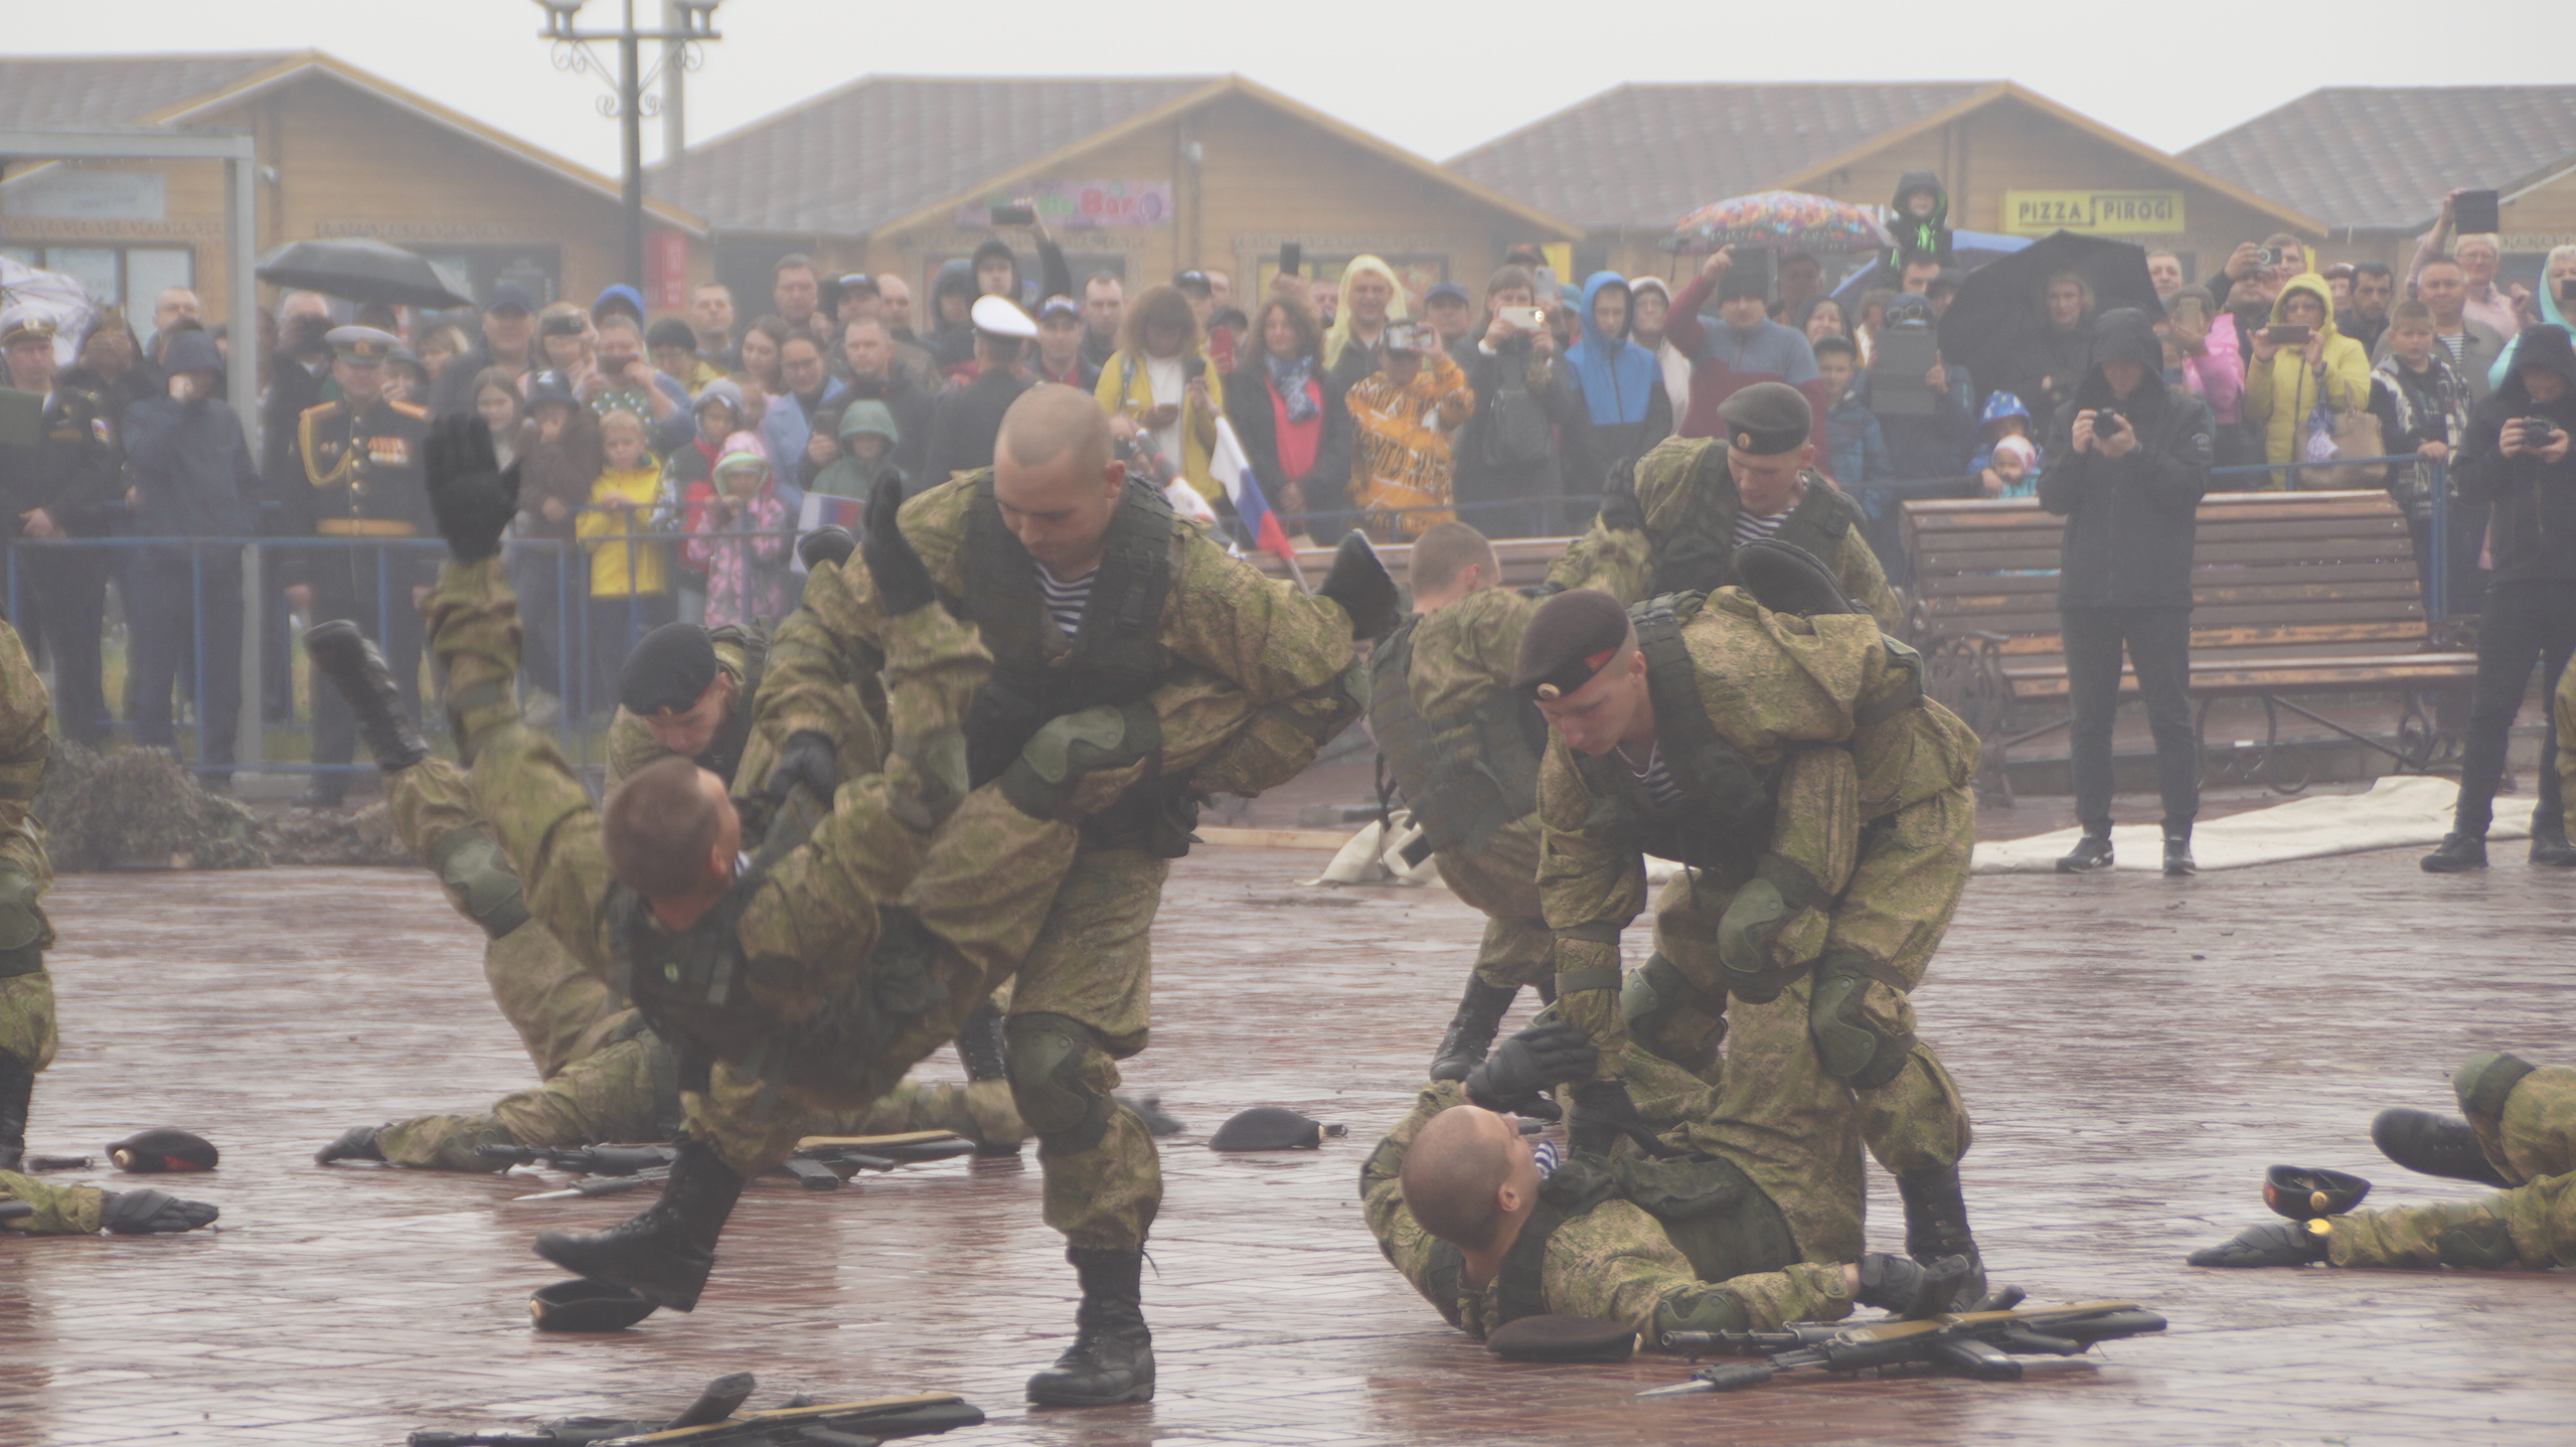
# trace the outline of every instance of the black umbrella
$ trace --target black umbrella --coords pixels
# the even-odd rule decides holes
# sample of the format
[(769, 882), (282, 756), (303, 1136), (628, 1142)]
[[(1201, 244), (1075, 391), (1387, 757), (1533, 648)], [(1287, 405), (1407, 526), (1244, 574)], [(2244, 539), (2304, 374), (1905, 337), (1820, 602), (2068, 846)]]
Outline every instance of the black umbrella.
[(337, 238), (288, 243), (271, 252), (256, 269), (257, 278), (280, 286), (314, 291), (362, 302), (436, 309), (474, 305), (468, 285), (449, 269), (406, 250), (370, 238)]
[[(2072, 268), (2085, 274), (2094, 299), (2094, 316), (2118, 308), (2138, 308), (2158, 317), (2163, 311), (2145, 264), (2146, 251), (2138, 244), (2082, 235), (2060, 230), (1969, 273), (1938, 327), (1943, 359), (1967, 368), (1983, 393), (2010, 378), (2030, 342), (2047, 326), (2042, 294), (2049, 276)], [(2039, 399), (2024, 398), (2037, 411)]]

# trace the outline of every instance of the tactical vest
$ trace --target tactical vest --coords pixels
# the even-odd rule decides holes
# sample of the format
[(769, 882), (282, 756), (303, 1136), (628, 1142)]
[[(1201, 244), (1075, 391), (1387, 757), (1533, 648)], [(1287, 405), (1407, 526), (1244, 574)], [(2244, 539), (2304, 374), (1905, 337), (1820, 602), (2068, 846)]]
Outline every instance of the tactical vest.
[[(1611, 1200), (1624, 1200), (1655, 1217), (1701, 1281), (1716, 1282), (1747, 1274), (1777, 1270), (1801, 1259), (1795, 1238), (1774, 1201), (1737, 1166), (1721, 1158), (1696, 1153), (1664, 1160), (1623, 1157), (1607, 1161), (1578, 1156), (1565, 1163), (1541, 1185), (1537, 1206), (1506, 1254), (1495, 1282), (1496, 1316), (1484, 1324), (1489, 1330), (1523, 1317), (1551, 1314), (1544, 1290), (1545, 1251), (1556, 1230)], [(1438, 1299), (1455, 1303), (1463, 1286), (1463, 1254), (1444, 1241), (1434, 1248), (1428, 1266), (1435, 1289), (1447, 1282)]]
[(1593, 799), (1583, 830), (1612, 844), (1697, 867), (1750, 867), (1771, 839), (1779, 769), (1756, 766), (1717, 732), (1707, 714), (1692, 661), (1681, 636), (1683, 626), (1700, 611), (1705, 596), (1694, 592), (1651, 598), (1629, 609), (1646, 669), (1662, 759), (1682, 799), (1675, 807), (1658, 806), (1617, 750), (1574, 761)]
[[(1101, 565), (1073, 636), (1065, 638), (1044, 605), (1035, 561), (1003, 521), (989, 473), (978, 481), (967, 515), (962, 555), (963, 595), (941, 599), (953, 614), (975, 624), (993, 659), (992, 671), (964, 721), (970, 779), (977, 787), (999, 777), (1043, 725), (1057, 717), (1094, 706), (1128, 704), (1144, 699), (1171, 668), (1160, 642), (1162, 613), (1171, 585), (1174, 515), (1162, 495), (1131, 479), (1109, 524)], [(1184, 779), (1152, 780), (1083, 822), (1084, 839), (1098, 847), (1145, 848), (1164, 858), (1185, 854), (1195, 813)]]
[(1409, 681), (1414, 637), (1420, 617), (1405, 621), (1372, 651), (1369, 720), (1387, 766), (1435, 850), (1481, 850), (1500, 829), (1536, 810), (1537, 776), (1546, 727), (1534, 704), (1513, 690), (1499, 687), (1479, 705), (1435, 718), (1418, 711)]
[(755, 700), (764, 674), (769, 642), (759, 630), (732, 624), (709, 630), (710, 643), (733, 643), (744, 649), (745, 671), (726, 718), (706, 748), (693, 762), (718, 775), (731, 789), (753, 727)]
[[(1724, 474), (1724, 449), (1711, 446), (1693, 472), (1713, 465), (1721, 474), (1712, 480), (1694, 476), (1686, 484), (1686, 502), (1680, 523), (1667, 534), (1649, 537), (1649, 593), (1708, 592), (1740, 582), (1732, 559), (1735, 551), (1734, 527), (1741, 503), (1731, 477)], [(1807, 473), (1803, 493), (1773, 537), (1803, 549), (1833, 569), (1844, 539), (1860, 518), (1857, 505), (1816, 474)]]

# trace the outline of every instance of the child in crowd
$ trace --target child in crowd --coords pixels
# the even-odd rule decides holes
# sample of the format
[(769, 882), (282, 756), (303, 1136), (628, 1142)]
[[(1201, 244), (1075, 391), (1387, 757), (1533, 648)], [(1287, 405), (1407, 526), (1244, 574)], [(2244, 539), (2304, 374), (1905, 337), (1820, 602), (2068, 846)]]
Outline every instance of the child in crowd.
[(525, 378), (526, 408), (516, 447), (521, 477), (516, 537), (530, 546), (513, 550), (510, 569), (525, 632), (523, 667), (529, 720), (545, 727), (560, 716), (558, 690), (579, 690), (575, 619), (564, 612), (579, 605), (586, 576), (573, 549), (576, 512), (586, 504), (603, 464), (597, 415), (581, 403), (564, 373), (548, 367)]
[(759, 436), (743, 431), (728, 438), (714, 472), (712, 496), (692, 518), (683, 557), (706, 572), (707, 602), (703, 623), (710, 628), (732, 625), (765, 628), (787, 611), (792, 530), (787, 503), (778, 493), (772, 465)]
[[(2045, 459), (2030, 435), (2030, 413), (2014, 393), (1998, 391), (1989, 396), (1980, 417), (1984, 446), (1968, 467), (1978, 480), (1983, 497), (2021, 497), (2034, 495)], [(2019, 463), (2019, 472), (2009, 474), (1996, 465), (1997, 453), (2005, 441), (2019, 440), (2029, 452)]]
[(598, 421), (605, 465), (592, 487), (588, 509), (577, 518), (576, 531), (590, 557), (591, 711), (604, 712), (615, 705), (619, 673), (628, 652), (641, 634), (671, 620), (666, 545), (636, 540), (658, 530), (661, 472), (647, 447), (647, 426), (637, 413), (622, 409), (607, 413)]
[[(2389, 354), (2374, 366), (2369, 407), (2379, 423), (2382, 455), (2416, 455), (2423, 463), (2391, 467), (2387, 490), (2406, 512), (2421, 584), (2430, 590), (2432, 485), (2466, 431), (2471, 403), (2467, 384), (2450, 364), (2447, 349), (2437, 343), (2434, 315), (2427, 302), (2411, 299), (2392, 307), (2386, 331)], [(2465, 556), (2473, 563), (2476, 555), (2473, 543)], [(2455, 576), (2460, 569), (2455, 545)]]
[(1827, 414), (1828, 476), (1845, 489), (1867, 482), (1886, 480), (1890, 476), (1887, 447), (1879, 420), (1869, 409), (1863, 380), (1859, 377), (1856, 345), (1847, 337), (1830, 333), (1815, 340), (1813, 349), (1819, 373), (1833, 401)]
[(839, 455), (821, 470), (807, 489), (809, 493), (860, 499), (871, 497), (878, 482), (889, 477), (904, 486), (905, 479), (890, 457), (899, 440), (899, 429), (891, 409), (881, 400), (862, 398), (846, 404), (838, 424)]
[(2036, 446), (2025, 436), (2007, 436), (1994, 443), (1980, 477), (1988, 496), (2011, 497), (2035, 496), (2038, 477), (2038, 455)]

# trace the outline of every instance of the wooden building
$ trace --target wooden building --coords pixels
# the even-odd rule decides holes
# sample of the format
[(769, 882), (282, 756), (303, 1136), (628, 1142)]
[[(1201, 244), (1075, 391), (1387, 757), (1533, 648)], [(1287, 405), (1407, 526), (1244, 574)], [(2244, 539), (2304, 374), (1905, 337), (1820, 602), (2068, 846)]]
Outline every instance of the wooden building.
[[(321, 237), (374, 236), (449, 264), (481, 294), (503, 277), (519, 281), (542, 300), (566, 296), (586, 301), (618, 277), (623, 235), (618, 182), (319, 52), (0, 59), (0, 127), (36, 130), (107, 126), (174, 126), (247, 129), (258, 146), (257, 231), (262, 252), (283, 242)], [(0, 183), (0, 252), (84, 279), (96, 296), (146, 315), (164, 285), (198, 289), (209, 323), (223, 321), (224, 200), (219, 162), (104, 162), (15, 166)], [(689, 242), (705, 235), (698, 219), (667, 203), (653, 202), (647, 228)]]
[(2324, 226), (2295, 208), (2151, 147), (2012, 82), (1855, 84), (1666, 84), (1621, 86), (1471, 150), (1447, 163), (1456, 172), (1583, 227), (1576, 268), (1682, 276), (1691, 265), (1655, 248), (1689, 210), (1730, 196), (1781, 188), (1883, 207), (1906, 171), (1931, 170), (1950, 192), (1949, 224), (1957, 229), (2038, 235), (2063, 227), (2177, 251), (2191, 276), (2215, 269), (2237, 243), (2282, 230), (2321, 240)]
[(2319, 218), (2328, 229), (2322, 250), (2327, 261), (2380, 260), (2402, 270), (2454, 187), (2478, 187), (2499, 191), (2501, 277), (2531, 283), (2553, 246), (2576, 243), (2576, 85), (2542, 86), (2332, 87), (2320, 89), (2183, 151), (2186, 161)]
[(708, 220), (718, 275), (732, 286), (746, 316), (764, 310), (778, 256), (808, 252), (830, 271), (890, 272), (909, 279), (925, 318), (931, 281), (943, 262), (968, 256), (989, 235), (988, 205), (1025, 198), (1035, 202), (1068, 255), (1075, 281), (1106, 272), (1137, 287), (1194, 267), (1228, 270), (1244, 297), (1264, 283), (1284, 242), (1300, 243), (1311, 275), (1332, 279), (1351, 256), (1371, 252), (1391, 262), (1417, 294), (1443, 279), (1478, 284), (1512, 244), (1571, 241), (1575, 230), (1555, 217), (1242, 78), (1004, 79), (865, 78), (691, 149), (653, 174), (653, 192)]

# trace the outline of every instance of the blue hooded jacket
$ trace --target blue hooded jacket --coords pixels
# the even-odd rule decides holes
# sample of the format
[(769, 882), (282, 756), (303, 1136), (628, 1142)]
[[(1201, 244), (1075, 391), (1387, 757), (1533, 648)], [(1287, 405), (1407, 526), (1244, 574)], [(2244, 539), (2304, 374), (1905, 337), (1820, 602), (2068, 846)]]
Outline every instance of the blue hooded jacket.
[(1581, 337), (1567, 352), (1592, 422), (1597, 426), (1637, 425), (1646, 421), (1651, 398), (1660, 388), (1660, 369), (1653, 355), (1632, 341), (1600, 332), (1593, 311), (1599, 294), (1613, 285), (1627, 292), (1629, 284), (1619, 272), (1604, 270), (1594, 273), (1584, 284), (1579, 314)]

